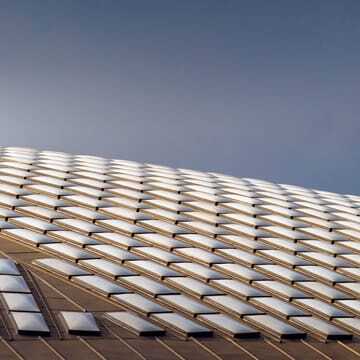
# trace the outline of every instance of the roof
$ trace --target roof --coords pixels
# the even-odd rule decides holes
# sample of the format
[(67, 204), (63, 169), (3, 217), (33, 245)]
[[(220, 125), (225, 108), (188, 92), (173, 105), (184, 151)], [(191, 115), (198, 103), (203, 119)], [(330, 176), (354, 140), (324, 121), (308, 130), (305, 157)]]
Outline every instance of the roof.
[(339, 194), (253, 179), (113, 159), (20, 148), (0, 148), (0, 295), (1, 301), (0, 358), (36, 359), (117, 359), (121, 356), (133, 359), (354, 359), (360, 357), (360, 299), (360, 196)]

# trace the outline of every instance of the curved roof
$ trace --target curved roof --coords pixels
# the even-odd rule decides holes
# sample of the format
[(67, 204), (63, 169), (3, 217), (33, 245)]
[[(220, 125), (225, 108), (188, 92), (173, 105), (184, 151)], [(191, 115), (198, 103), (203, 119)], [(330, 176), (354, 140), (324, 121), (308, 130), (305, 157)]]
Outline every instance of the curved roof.
[(131, 161), (19, 148), (0, 148), (0, 295), (1, 301), (0, 356), (19, 359), (48, 358), (72, 359), (78, 356), (93, 359), (114, 359), (124, 355), (131, 359), (281, 359), (356, 358), (360, 356), (358, 337), (360, 333), (360, 196), (339, 194), (259, 180), (139, 163)]

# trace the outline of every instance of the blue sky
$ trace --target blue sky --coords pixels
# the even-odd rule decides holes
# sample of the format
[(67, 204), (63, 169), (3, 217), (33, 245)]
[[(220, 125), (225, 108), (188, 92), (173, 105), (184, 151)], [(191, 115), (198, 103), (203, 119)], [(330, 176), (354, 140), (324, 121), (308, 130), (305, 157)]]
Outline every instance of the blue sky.
[(346, 193), (359, 193), (360, 77), (360, 1), (310, 1), (221, 1), (181, 0), (124, 1), (62, 0), (33, 1), (3, 0), (0, 16), (0, 143), (5, 146), (24, 146), (127, 159), (263, 179)]

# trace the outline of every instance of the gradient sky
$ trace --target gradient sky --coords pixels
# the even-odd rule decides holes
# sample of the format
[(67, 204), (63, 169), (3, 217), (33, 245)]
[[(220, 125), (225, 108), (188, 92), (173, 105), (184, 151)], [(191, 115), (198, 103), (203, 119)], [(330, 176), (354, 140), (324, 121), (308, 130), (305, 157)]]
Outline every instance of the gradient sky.
[(360, 1), (319, 0), (315, 1), (165, 0), (94, 1), (90, 0), (32, 1), (2, 0), (0, 16), (0, 143), (4, 146), (22, 146), (104, 156), (224, 173), (347, 193), (360, 193), (359, 179), (360, 175)]

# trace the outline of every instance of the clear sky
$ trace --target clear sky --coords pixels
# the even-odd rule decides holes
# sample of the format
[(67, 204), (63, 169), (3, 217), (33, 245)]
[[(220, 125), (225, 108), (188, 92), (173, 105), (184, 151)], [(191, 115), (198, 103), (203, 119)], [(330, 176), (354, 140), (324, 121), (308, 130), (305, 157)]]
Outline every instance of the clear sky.
[(292, 0), (233, 0), (162, 0), (114, 0), (52, 0), (1, 0), (0, 18), (0, 144), (6, 146), (23, 146), (127, 159), (270, 180), (339, 192), (359, 194), (360, 162), (360, 0), (341, 0), (296, 1)]

